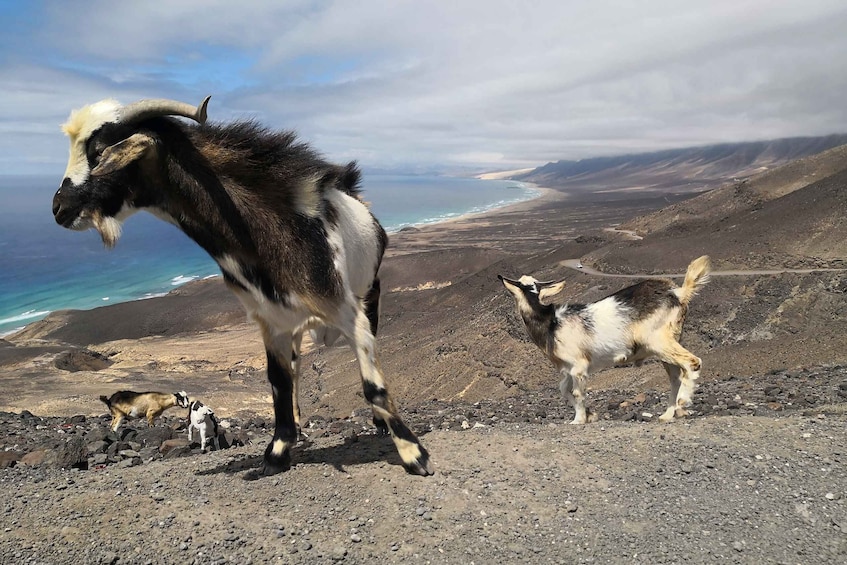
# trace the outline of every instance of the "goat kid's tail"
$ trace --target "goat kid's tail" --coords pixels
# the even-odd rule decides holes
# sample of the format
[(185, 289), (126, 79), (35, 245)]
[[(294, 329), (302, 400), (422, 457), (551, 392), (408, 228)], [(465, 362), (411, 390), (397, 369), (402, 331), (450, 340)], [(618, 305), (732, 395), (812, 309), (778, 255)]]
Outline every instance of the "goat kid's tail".
[(709, 280), (709, 274), (711, 270), (710, 258), (704, 255), (696, 259), (690, 263), (687, 269), (683, 285), (674, 291), (683, 305), (687, 305), (690, 301)]
[(107, 407), (111, 408), (110, 398), (104, 395), (102, 395), (99, 397), (101, 401), (107, 405)]

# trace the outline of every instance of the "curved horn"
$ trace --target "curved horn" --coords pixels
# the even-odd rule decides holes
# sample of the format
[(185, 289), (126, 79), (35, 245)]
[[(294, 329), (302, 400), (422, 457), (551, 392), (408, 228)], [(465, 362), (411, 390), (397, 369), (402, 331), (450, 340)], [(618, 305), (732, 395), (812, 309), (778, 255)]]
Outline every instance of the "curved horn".
[(120, 110), (120, 121), (124, 123), (131, 123), (158, 116), (179, 116), (192, 119), (201, 124), (205, 124), (207, 117), (207, 106), (211, 96), (207, 96), (197, 107), (181, 102), (165, 99), (145, 99), (123, 106)]

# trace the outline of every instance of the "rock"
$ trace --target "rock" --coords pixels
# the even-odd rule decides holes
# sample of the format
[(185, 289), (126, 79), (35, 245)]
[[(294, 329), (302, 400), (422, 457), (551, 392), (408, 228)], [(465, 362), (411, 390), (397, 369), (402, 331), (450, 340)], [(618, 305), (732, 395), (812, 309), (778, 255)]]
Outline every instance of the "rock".
[(118, 437), (116, 433), (111, 431), (108, 427), (98, 425), (87, 432), (84, 437), (87, 442), (106, 441), (113, 442), (118, 441)]
[(140, 457), (133, 457), (131, 458), (124, 459), (117, 463), (116, 466), (118, 468), (126, 468), (141, 465), (142, 461)]
[(88, 455), (101, 454), (105, 454), (110, 444), (104, 440), (98, 440), (87, 444), (86, 449)]
[(170, 459), (187, 456), (191, 454), (191, 447), (188, 445), (179, 445), (171, 448), (163, 454), (164, 459)]
[(142, 430), (140, 430), (133, 440), (145, 447), (160, 447), (164, 442), (173, 438), (173, 432), (170, 428), (164, 427), (155, 427)]
[(111, 366), (113, 362), (101, 354), (88, 350), (83, 349), (81, 350), (71, 350), (60, 353), (54, 360), (54, 366), (59, 369), (70, 372), (87, 371), (97, 371), (105, 369)]
[(174, 449), (179, 448), (188, 448), (190, 451), (190, 446), (187, 438), (180, 437), (182, 438), (177, 438), (169, 439), (164, 441), (160, 444), (159, 449), (160, 453), (166, 456)]
[(48, 454), (46, 450), (42, 449), (38, 449), (25, 454), (19, 460), (20, 464), (35, 467), (42, 465), (46, 461)]

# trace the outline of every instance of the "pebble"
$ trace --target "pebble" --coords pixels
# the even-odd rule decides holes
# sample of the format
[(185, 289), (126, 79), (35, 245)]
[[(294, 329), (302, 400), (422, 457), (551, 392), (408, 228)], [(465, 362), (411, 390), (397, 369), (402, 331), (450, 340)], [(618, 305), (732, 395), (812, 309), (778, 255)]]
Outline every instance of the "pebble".
[(358, 543), (362, 541), (362, 539), (360, 535), (353, 533), (350, 537), (351, 541), (355, 542), (353, 543)]

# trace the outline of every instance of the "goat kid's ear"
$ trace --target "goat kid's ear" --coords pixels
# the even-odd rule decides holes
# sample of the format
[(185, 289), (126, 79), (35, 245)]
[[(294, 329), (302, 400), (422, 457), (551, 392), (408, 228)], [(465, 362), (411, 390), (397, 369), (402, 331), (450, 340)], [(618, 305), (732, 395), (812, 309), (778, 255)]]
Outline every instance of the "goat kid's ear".
[(558, 294), (563, 290), (566, 281), (561, 281), (559, 282), (554, 282), (536, 283), (536, 286), (539, 290), (539, 299), (543, 301), (553, 297)]
[(131, 163), (143, 157), (153, 150), (155, 142), (150, 136), (137, 133), (128, 138), (106, 148), (102, 154), (99, 163), (91, 172), (91, 176), (100, 176), (112, 173), (125, 167)]
[(498, 279), (502, 282), (506, 289), (513, 293), (518, 291), (520, 288), (519, 282), (506, 278), (501, 275), (498, 275)]

